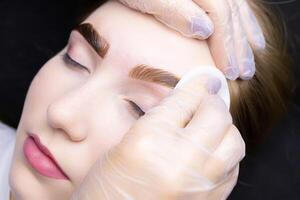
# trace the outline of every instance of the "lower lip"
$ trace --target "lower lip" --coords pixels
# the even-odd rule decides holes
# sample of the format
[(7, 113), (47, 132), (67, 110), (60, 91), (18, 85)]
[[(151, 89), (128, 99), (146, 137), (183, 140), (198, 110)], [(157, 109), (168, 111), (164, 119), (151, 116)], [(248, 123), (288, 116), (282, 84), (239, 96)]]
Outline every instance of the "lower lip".
[(38, 147), (33, 138), (29, 136), (26, 139), (23, 146), (23, 151), (26, 158), (29, 163), (36, 171), (45, 176), (56, 179), (68, 179), (66, 176), (60, 169), (53, 160), (42, 152)]

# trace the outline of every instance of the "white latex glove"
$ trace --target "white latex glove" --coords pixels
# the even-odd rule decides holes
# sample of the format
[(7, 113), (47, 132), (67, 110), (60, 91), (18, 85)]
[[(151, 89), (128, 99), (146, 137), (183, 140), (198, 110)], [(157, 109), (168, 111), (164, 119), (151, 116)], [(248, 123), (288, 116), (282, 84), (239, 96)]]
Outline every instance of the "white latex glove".
[(251, 79), (255, 73), (255, 65), (253, 52), (251, 48), (256, 49), (261, 49), (265, 48), (265, 41), (263, 33), (255, 17), (246, 0), (118, 0), (129, 7), (145, 13), (151, 14), (166, 25), (178, 31), (188, 37), (192, 37), (200, 39), (206, 39), (211, 35), (208, 41), (213, 56), (217, 66), (225, 75), (229, 80), (234, 80), (239, 77), (245, 80)]
[(245, 155), (245, 144), (238, 130), (232, 123), (232, 118), (224, 101), (216, 94), (222, 84), (219, 80), (206, 75), (199, 77), (194, 77), (180, 85), (157, 106), (151, 109), (134, 124), (126, 134), (120, 143), (113, 148), (100, 160), (94, 166), (80, 188), (73, 196), (73, 200), (83, 199), (88, 200), (141, 200), (173, 200), (177, 199), (200, 200), (207, 200), (226, 199), (236, 184), (239, 168), (239, 163)]

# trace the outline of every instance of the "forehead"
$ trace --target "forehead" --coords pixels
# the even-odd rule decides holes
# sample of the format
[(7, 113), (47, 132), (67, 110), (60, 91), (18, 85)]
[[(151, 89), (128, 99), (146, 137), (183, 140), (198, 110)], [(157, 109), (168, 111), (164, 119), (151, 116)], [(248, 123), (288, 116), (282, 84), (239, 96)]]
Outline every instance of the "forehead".
[(110, 48), (107, 56), (133, 67), (133, 65), (142, 64), (146, 64), (172, 72), (180, 77), (183, 73), (192, 68), (198, 66), (213, 65), (213, 61), (206, 42), (184, 37), (178, 33), (163, 25), (152, 16), (140, 13), (126, 7), (115, 1), (109, 1), (92, 13), (85, 21), (91, 23), (98, 32), (102, 36), (107, 40), (110, 45)]

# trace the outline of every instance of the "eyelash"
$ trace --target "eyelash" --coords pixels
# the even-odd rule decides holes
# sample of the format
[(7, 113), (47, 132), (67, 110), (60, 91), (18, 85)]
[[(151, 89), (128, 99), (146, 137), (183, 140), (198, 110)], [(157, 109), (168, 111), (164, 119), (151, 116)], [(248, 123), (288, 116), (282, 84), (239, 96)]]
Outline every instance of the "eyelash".
[(79, 67), (79, 68), (87, 70), (89, 72), (90, 72), (88, 68), (82, 65), (70, 57), (68, 53), (64, 53), (63, 56), (63, 60), (65, 63), (74, 67)]
[(137, 104), (132, 101), (128, 100), (128, 101), (133, 109), (139, 116), (140, 117), (144, 115), (145, 113)]

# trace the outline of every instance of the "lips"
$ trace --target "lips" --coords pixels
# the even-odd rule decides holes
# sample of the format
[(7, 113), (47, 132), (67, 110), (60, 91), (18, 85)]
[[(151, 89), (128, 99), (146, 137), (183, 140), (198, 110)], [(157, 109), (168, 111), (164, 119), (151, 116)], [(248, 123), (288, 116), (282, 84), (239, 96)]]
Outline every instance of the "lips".
[(38, 136), (34, 134), (29, 134), (29, 135), (24, 142), (23, 149), (24, 154), (29, 164), (39, 173), (50, 178), (59, 179), (69, 179), (68, 177), (63, 171), (56, 161), (54, 157), (51, 153), (47, 148), (47, 147), (42, 144)]

